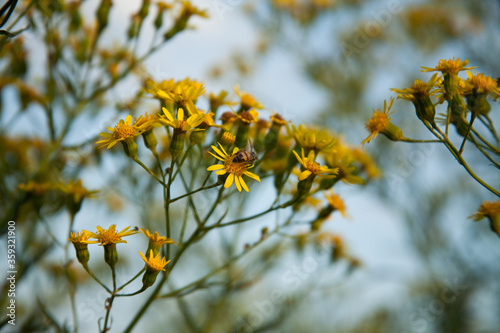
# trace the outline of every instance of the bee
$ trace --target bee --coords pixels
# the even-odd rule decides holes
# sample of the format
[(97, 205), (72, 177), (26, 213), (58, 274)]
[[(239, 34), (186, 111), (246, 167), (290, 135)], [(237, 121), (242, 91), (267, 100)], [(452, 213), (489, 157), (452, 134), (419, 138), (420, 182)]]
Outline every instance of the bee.
[[(237, 163), (243, 163), (249, 166), (253, 166), (254, 162), (258, 160), (258, 157), (254, 150), (253, 152), (253, 147), (251, 147), (251, 150), (241, 149), (237, 152), (233, 158), (232, 162)], [(250, 144), (251, 146), (251, 141)]]

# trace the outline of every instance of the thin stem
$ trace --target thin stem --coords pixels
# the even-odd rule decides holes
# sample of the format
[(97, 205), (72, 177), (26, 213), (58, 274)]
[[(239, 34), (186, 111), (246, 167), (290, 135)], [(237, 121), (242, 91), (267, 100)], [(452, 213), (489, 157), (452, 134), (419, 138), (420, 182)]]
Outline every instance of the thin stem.
[(190, 196), (196, 193), (201, 191), (210, 189), (218, 186), (221, 185), (220, 183), (216, 183), (208, 186), (201, 187), (195, 190), (170, 200), (170, 203), (172, 203), (185, 197)]
[[(454, 146), (449, 140), (447, 137), (445, 137), (441, 130), (438, 127), (436, 128), (440, 133), (442, 136), (443, 134), (444, 144), (457, 160), (475, 180), (479, 183), (484, 187), (497, 196), (500, 197), (500, 192), (496, 190), (489, 185), (476, 175), (470, 168), (463, 158), (458, 152)], [(438, 137), (439, 137), (435, 131), (427, 124), (426, 125), (432, 133)]]
[(87, 265), (82, 265), (86, 272), (100, 285), (109, 293), (111, 294), (112, 292), (110, 288), (109, 288), (100, 281), (90, 270)]
[[(124, 284), (118, 288), (117, 288), (116, 292), (118, 292), (120, 291), (129, 284), (139, 277), (146, 269), (145, 267), (139, 271), (134, 277)], [(116, 295), (119, 296), (121, 295)]]
[(136, 156), (132, 158), (135, 162), (139, 164), (145, 170), (151, 175), (161, 184), (165, 187), (167, 187), (167, 185), (161, 180), (145, 165), (141, 162), (137, 156)]
[(420, 140), (405, 138), (400, 140), (398, 141), (400, 141), (412, 143), (441, 143), (444, 141), (440, 140)]

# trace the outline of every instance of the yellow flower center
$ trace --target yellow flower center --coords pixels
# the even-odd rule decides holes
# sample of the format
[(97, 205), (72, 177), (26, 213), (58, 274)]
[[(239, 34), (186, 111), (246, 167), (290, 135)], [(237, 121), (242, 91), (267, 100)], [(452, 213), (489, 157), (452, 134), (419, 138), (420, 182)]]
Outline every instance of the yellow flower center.
[(306, 158), (304, 158), (304, 166), (310, 171), (314, 174), (318, 174), (321, 172), (321, 168), (319, 163), (312, 161)]
[(496, 80), (495, 80), (490, 77), (483, 74), (478, 74), (478, 75), (471, 77), (470, 82), (474, 87), (477, 91), (479, 93), (488, 93), (496, 89), (497, 88), (497, 84)]
[(239, 177), (243, 175), (247, 170), (247, 166), (243, 163), (232, 163), (232, 158), (229, 158), (224, 164), (224, 170), (229, 173), (235, 175), (233, 176)]
[(126, 123), (120, 123), (115, 126), (114, 134), (114, 139), (125, 139), (134, 135), (136, 131), (135, 126), (124, 124)]
[(387, 114), (380, 111), (376, 111), (366, 125), (366, 128), (372, 133), (376, 132), (380, 132), (387, 128), (390, 123), (389, 119), (387, 115)]
[(122, 241), (122, 239), (120, 235), (115, 231), (117, 230), (113, 230), (109, 229), (111, 230), (105, 230), (101, 232), (99, 232), (99, 240), (103, 245), (117, 243)]

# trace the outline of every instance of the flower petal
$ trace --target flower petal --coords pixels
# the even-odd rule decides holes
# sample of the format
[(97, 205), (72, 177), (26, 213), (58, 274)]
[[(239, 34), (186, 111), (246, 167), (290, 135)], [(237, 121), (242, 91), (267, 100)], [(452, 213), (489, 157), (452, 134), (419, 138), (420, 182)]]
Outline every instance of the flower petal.
[(241, 192), (241, 185), (239, 180), (240, 178), (239, 176), (235, 176), (234, 179), (236, 186), (239, 192)]
[(225, 155), (223, 156), (229, 156), (229, 154), (227, 154), (227, 153), (221, 144), (218, 142), (218, 144), (221, 149), (224, 153)]
[(251, 178), (260, 182), (260, 180), (261, 182), (260, 177), (253, 173), (248, 171), (245, 171), (243, 174)]
[(210, 171), (219, 170), (225, 167), (224, 166), (223, 164), (215, 164), (207, 168), (207, 171)]
[(162, 110), (164, 114), (168, 119), (171, 123), (172, 121), (173, 123), (174, 119), (172, 115), (168, 110), (167, 108), (163, 107)]
[(222, 158), (216, 155), (211, 152), (207, 152), (219, 160), (223, 162), (224, 162), (226, 161)]
[(241, 185), (246, 192), (249, 192), (249, 189), (244, 180), (240, 175), (239, 180)]
[(219, 170), (215, 172), (217, 175), (222, 175), (226, 174), (226, 170)]
[(133, 119), (132, 116), (133, 115), (128, 115), (125, 120), (125, 124), (128, 125), (130, 125), (131, 124)]
[(231, 186), (233, 182), (234, 178), (234, 174), (229, 174), (229, 175), (225, 182), (224, 187), (225, 188), (227, 188)]
[(299, 162), (299, 163), (303, 164), (302, 160), (299, 156), (295, 151), (296, 150), (292, 150), (293, 153)]
[(311, 171), (307, 170), (304, 171), (299, 175), (298, 180), (301, 181), (307, 178), (312, 174)]
[(181, 108), (179, 108), (177, 112), (177, 119), (181, 121), (184, 120), (184, 110)]
[(217, 147), (212, 145), (213, 146), (211, 146), (214, 151), (220, 156), (223, 157), (227, 157), (228, 155), (221, 152)]

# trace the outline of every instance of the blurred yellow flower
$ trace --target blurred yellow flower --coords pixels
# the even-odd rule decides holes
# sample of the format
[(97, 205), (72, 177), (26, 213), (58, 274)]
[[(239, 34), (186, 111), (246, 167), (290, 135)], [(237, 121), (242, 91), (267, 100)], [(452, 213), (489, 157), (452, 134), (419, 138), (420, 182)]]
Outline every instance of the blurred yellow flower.
[(132, 121), (133, 119), (131, 115), (128, 115), (125, 120), (121, 120), (116, 124), (114, 128), (108, 127), (107, 128), (111, 133), (104, 132), (99, 134), (105, 139), (95, 142), (98, 144), (98, 148), (106, 147), (108, 150), (112, 147), (117, 143), (125, 140), (129, 138), (132, 138), (141, 134), (141, 130), (140, 132), (136, 125), (132, 125)]
[(311, 176), (318, 176), (325, 179), (334, 178), (337, 173), (338, 175), (338, 168), (329, 168), (326, 166), (322, 166), (318, 163), (314, 161), (315, 157), (315, 154), (313, 150), (311, 150), (308, 156), (304, 156), (304, 151), (302, 148), (302, 159), (294, 150), (292, 151), (297, 159), (300, 163), (305, 169), (305, 170), (301, 172), (298, 178), (300, 182)]

